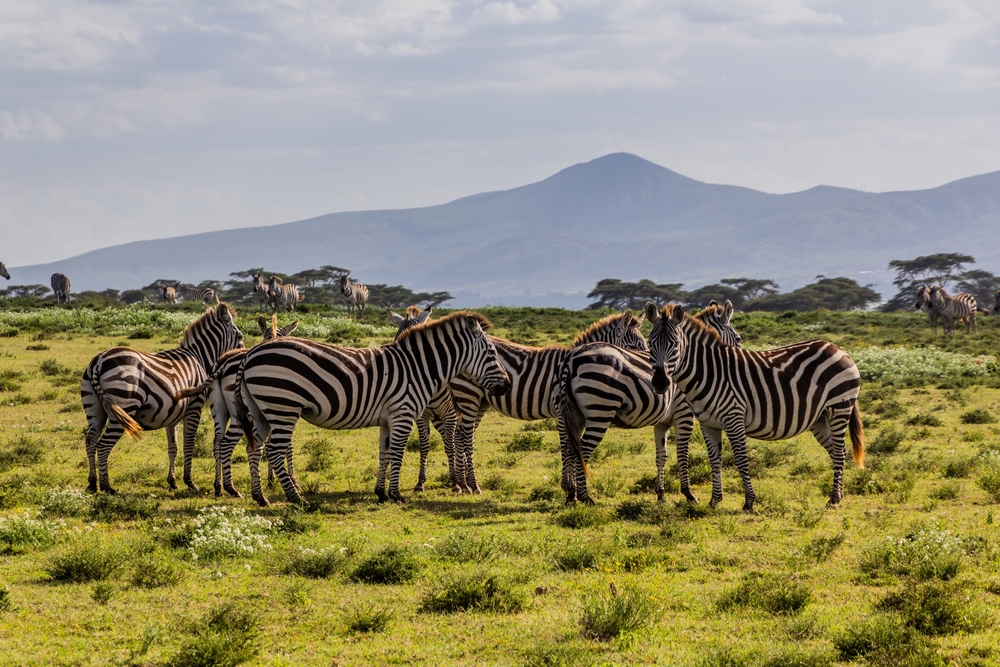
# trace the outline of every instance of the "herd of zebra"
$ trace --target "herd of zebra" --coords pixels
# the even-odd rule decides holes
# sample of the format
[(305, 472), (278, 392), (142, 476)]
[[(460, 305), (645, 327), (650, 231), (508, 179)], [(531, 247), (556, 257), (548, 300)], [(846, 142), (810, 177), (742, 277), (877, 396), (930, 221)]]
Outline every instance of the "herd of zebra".
[[(108, 477), (108, 457), (125, 432), (136, 437), (144, 430), (166, 428), (169, 460), (168, 484), (175, 489), (176, 424), (183, 423), (184, 483), (197, 490), (191, 474), (194, 439), (204, 403), (209, 402), (215, 428), (215, 494), (240, 495), (232, 483), (231, 458), (240, 436), (246, 436), (253, 499), (267, 506), (258, 468), (262, 452), (290, 502), (304, 503), (292, 464), (292, 434), (299, 419), (329, 430), (379, 427), (376, 493), (379, 500), (403, 501), (399, 480), (406, 443), (415, 422), (420, 436), (420, 470), (415, 492), (424, 491), (431, 424), (442, 435), (452, 491), (480, 493), (474, 462), (474, 435), (488, 408), (520, 420), (556, 419), (561, 444), (562, 486), (568, 502), (593, 502), (588, 487), (588, 461), (609, 427), (633, 429), (653, 426), (658, 498), (663, 499), (667, 432), (674, 427), (682, 494), (695, 503), (688, 476), (688, 444), (697, 419), (705, 436), (712, 473), (712, 507), (721, 502), (722, 431), (728, 434), (744, 490), (744, 511), (753, 511), (755, 496), (749, 473), (746, 437), (777, 441), (810, 430), (831, 456), (834, 478), (829, 505), (840, 503), (848, 431), (857, 465), (864, 467), (863, 431), (857, 402), (861, 378), (850, 356), (829, 342), (811, 341), (764, 351), (745, 351), (731, 321), (733, 306), (713, 303), (692, 317), (681, 306), (648, 304), (640, 317), (629, 311), (603, 318), (580, 333), (571, 346), (531, 347), (489, 335), (490, 322), (480, 314), (463, 310), (433, 321), (431, 313), (412, 306), (405, 315), (388, 312), (398, 330), (393, 343), (373, 348), (340, 347), (292, 336), (297, 322), (277, 328), (277, 315), (257, 321), (265, 341), (247, 350), (229, 304), (214, 304), (185, 330), (180, 347), (151, 355), (121, 346), (97, 354), (84, 372), (80, 391), (87, 419), (86, 440), (90, 491), (115, 492)], [(639, 332), (645, 318), (654, 325), (648, 340)]]
[[(71, 284), (69, 278), (63, 274), (58, 272), (51, 275), (50, 283), (58, 305), (67, 305), (70, 301), (70, 292)], [(0, 261), (0, 276), (9, 281), (11, 277), (4, 263)]]
[[(932, 331), (936, 334), (938, 319), (942, 321), (944, 334), (953, 333), (957, 321), (965, 322), (967, 333), (978, 330), (977, 317), (978, 313), (988, 314), (988, 310), (979, 306), (974, 295), (970, 293), (964, 293), (953, 296), (948, 295), (943, 287), (935, 285), (930, 286), (920, 285), (917, 289), (917, 295), (915, 305), (917, 310), (927, 310)], [(1000, 313), (1000, 290), (996, 290), (994, 311)]]

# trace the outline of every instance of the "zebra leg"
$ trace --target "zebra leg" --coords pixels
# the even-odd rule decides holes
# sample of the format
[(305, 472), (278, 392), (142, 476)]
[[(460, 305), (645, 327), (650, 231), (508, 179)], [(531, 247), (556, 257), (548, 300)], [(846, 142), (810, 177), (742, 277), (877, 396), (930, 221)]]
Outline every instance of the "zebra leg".
[(168, 453), (168, 474), (167, 479), (168, 487), (172, 490), (178, 490), (175, 475), (175, 465), (177, 453), (176, 430), (176, 423), (165, 427)]
[[(580, 443), (584, 463), (588, 462), (593, 452), (603, 439), (611, 423), (610, 417), (605, 421), (587, 420)], [(575, 465), (576, 471), (576, 494), (577, 500), (589, 504), (595, 504), (590, 496), (586, 477), (583, 466), (578, 463)]]
[(222, 496), (222, 490), (234, 497), (241, 498), (241, 494), (234, 486), (232, 480), (232, 456), (236, 445), (242, 436), (242, 430), (237, 424), (230, 424), (221, 441), (219, 447), (217, 463), (217, 467), (221, 472), (221, 483), (216, 490), (216, 496)]
[(260, 505), (264, 507), (269, 506), (270, 503), (264, 494), (261, 484), (260, 472), (259, 469), (263, 448), (259, 446), (251, 452), (248, 443), (247, 448), (248, 461), (251, 481), (251, 494), (253, 499)]
[(455, 478), (455, 442), (458, 424), (458, 420), (454, 410), (447, 412), (443, 418), (436, 415), (432, 421), (434, 426), (442, 436), (445, 453), (448, 461), (450, 478), (453, 485)]
[[(674, 409), (672, 422), (674, 426), (680, 484), (682, 493), (688, 502), (697, 504), (698, 500), (690, 489), (689, 468), (689, 445), (695, 422), (693, 413), (686, 399), (681, 399)], [(658, 490), (658, 498), (662, 500), (662, 485)], [(666, 431), (666, 425), (664, 425), (663, 437), (665, 441)], [(662, 468), (660, 474), (660, 482), (662, 482)], [(665, 442), (663, 446), (665, 456)]]
[(485, 413), (485, 408), (481, 408), (475, 419), (471, 424), (464, 444), (465, 448), (464, 455), (464, 471), (465, 487), (468, 492), (480, 495), (483, 494), (478, 484), (474, 468), (473, 456), (474, 452), (474, 443), (475, 433), (478, 428)]
[(199, 487), (192, 480), (192, 467), (194, 455), (195, 439), (200, 421), (202, 409), (206, 397), (203, 395), (192, 398), (185, 412), (183, 429), (184, 443), (184, 457), (183, 478), (186, 485), (192, 491), (200, 491)]
[[(668, 430), (668, 426), (657, 424), (654, 429), (655, 456), (657, 471), (656, 492), (658, 501), (663, 502), (665, 493), (664, 488), (664, 471), (667, 458), (666, 447), (666, 438)], [(680, 463), (680, 449), (678, 446), (678, 460)], [(682, 480), (684, 479), (682, 471)]]
[(385, 482), (388, 469), (389, 461), (388, 455), (390, 443), (390, 431), (388, 426), (380, 426), (379, 447), (379, 465), (376, 482), (375, 491), (379, 504), (388, 500), (388, 496), (385, 492)]
[(98, 481), (96, 457), (98, 443), (108, 421), (107, 413), (98, 399), (90, 381), (85, 377), (81, 384), (81, 397), (87, 418), (87, 430), (85, 436), (85, 445), (89, 468), (88, 477), (88, 491), (95, 494), (98, 490)]
[(417, 483), (414, 488), (415, 493), (423, 492), (425, 489), (427, 460), (430, 448), (430, 425), (427, 411), (425, 411), (416, 421), (420, 445), (420, 463)]
[(710, 507), (714, 508), (720, 504), (723, 498), (723, 494), (721, 474), (722, 462), (722, 431), (702, 424), (701, 427), (706, 444), (712, 475), (712, 493), (710, 503)]
[(99, 472), (99, 489), (113, 496), (117, 491), (110, 484), (108, 472), (108, 460), (112, 449), (124, 433), (124, 429), (120, 423), (113, 418), (111, 418), (102, 436), (96, 446), (96, 453)]
[(293, 456), (293, 449), (292, 443), (289, 443), (288, 451), (285, 460), (285, 465), (290, 479), (295, 489), (301, 493), (301, 487), (294, 473)]
[(306, 504), (293, 483), (283, 463), (291, 446), (292, 437), (295, 421), (291, 423), (272, 424), (272, 430), (266, 453), (270, 467), (275, 470), (277, 478), (282, 487), (289, 502), (299, 504)]
[(747, 513), (753, 513), (753, 505), (756, 499), (749, 473), (749, 464), (745, 428), (741, 420), (735, 419), (727, 424), (726, 433), (728, 433), (734, 454), (735, 463), (740, 475), (744, 491), (745, 499), (743, 511)]
[(845, 437), (852, 408), (845, 409), (829, 409), (809, 428), (817, 440), (826, 450), (830, 456), (834, 472), (833, 487), (828, 504), (830, 508), (836, 507), (843, 498), (843, 480), (846, 455)]
[(578, 461), (572, 450), (570, 442), (568, 418), (572, 420), (573, 416), (564, 414), (560, 409), (557, 420), (557, 429), (560, 440), (560, 451), (562, 468), (561, 475), (561, 487), (566, 494), (565, 504), (569, 505), (576, 503), (576, 481)]
[(391, 465), (389, 473), (389, 483), (388, 494), (389, 498), (399, 503), (404, 503), (405, 499), (399, 491), (399, 482), (406, 443), (413, 427), (414, 417), (404, 416), (397, 419), (389, 425), (389, 446), (387, 455)]

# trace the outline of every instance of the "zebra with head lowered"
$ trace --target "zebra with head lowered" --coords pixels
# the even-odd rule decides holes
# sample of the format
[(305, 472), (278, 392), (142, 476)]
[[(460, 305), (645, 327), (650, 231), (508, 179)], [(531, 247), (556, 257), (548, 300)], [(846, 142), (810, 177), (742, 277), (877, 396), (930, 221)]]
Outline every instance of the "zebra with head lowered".
[(87, 418), (86, 447), (89, 466), (88, 490), (116, 493), (108, 479), (108, 459), (112, 449), (124, 433), (137, 437), (143, 430), (166, 429), (169, 461), (168, 485), (175, 490), (176, 424), (184, 420), (184, 481), (190, 489), (198, 490), (190, 476), (194, 442), (204, 400), (204, 394), (179, 400), (175, 397), (181, 390), (202, 385), (219, 357), (227, 351), (243, 347), (243, 336), (234, 321), (234, 313), (227, 304), (222, 303), (208, 310), (185, 330), (179, 347), (152, 354), (143, 353), (127, 347), (113, 347), (96, 355), (85, 370), (81, 384), (81, 398)]
[(376, 348), (361, 349), (340, 347), (294, 338), (277, 338), (250, 349), (238, 375), (238, 416), (250, 443), (267, 443), (267, 455), (290, 502), (302, 502), (301, 496), (278, 463), (285, 457), (295, 425), (300, 418), (324, 429), (353, 429), (379, 425), (379, 467), (375, 490), (379, 500), (403, 500), (399, 490), (399, 478), (405, 445), (417, 417), (438, 392), (461, 373), (496, 395), (509, 391), (510, 382), (485, 331), (490, 322), (477, 313), (459, 312), (403, 331), (394, 343)]
[(708, 446), (712, 472), (712, 507), (722, 501), (721, 466), (721, 432), (728, 433), (745, 495), (744, 511), (752, 512), (755, 496), (749, 475), (747, 437), (765, 440), (783, 440), (810, 430), (831, 457), (834, 474), (829, 506), (836, 506), (843, 497), (843, 476), (846, 453), (845, 435), (849, 429), (855, 462), (861, 468), (864, 461), (863, 427), (857, 401), (861, 382), (858, 368), (845, 352), (827, 341), (809, 341), (758, 352), (725, 345), (714, 330), (684, 312), (680, 305), (668, 305), (660, 312), (655, 304), (648, 303), (645, 312), (654, 325), (649, 337), (650, 358), (653, 368), (653, 388), (666, 393), (674, 383), (687, 399), (699, 421)]
[(970, 293), (964, 293), (953, 296), (948, 295), (944, 288), (939, 286), (931, 286), (929, 290), (929, 297), (930, 305), (942, 319), (945, 333), (954, 333), (955, 320), (964, 320), (967, 331), (978, 331), (977, 312), (988, 313), (987, 309), (979, 308), (975, 297)]
[(300, 296), (297, 285), (293, 284), (285, 285), (280, 277), (275, 275), (271, 275), (268, 280), (267, 289), (268, 302), (272, 308), (274, 313), (277, 313), (280, 308), (290, 309), (294, 311), (297, 304), (304, 300), (305, 296)]
[[(243, 497), (233, 485), (231, 468), (233, 452), (243, 433), (236, 417), (236, 379), (239, 368), (247, 353), (247, 348), (237, 348), (224, 353), (216, 362), (205, 382), (198, 386), (185, 389), (175, 394), (174, 398), (178, 400), (195, 397), (207, 393), (214, 424), (213, 452), (215, 460), (214, 493), (218, 498), (224, 491), (235, 497)], [(259, 447), (251, 448), (248, 443), (248, 458), (250, 473), (252, 498), (265, 507), (269, 504), (263, 493), (259, 473), (261, 451)], [(256, 320), (264, 341), (289, 335), (298, 327), (298, 320), (281, 328), (277, 327), (276, 315), (270, 324), (261, 314)], [(290, 447), (286, 463), (290, 479), (297, 489)]]
[(66, 275), (57, 272), (51, 275), (51, 286), (55, 296), (58, 305), (65, 305), (70, 303), (70, 296), (71, 283), (69, 279)]
[[(463, 377), (456, 377), (450, 385), (459, 420), (454, 453), (456, 472), (452, 479), (453, 491), (481, 493), (474, 470), (473, 460), (475, 432), (487, 410), (492, 407), (503, 415), (520, 420), (536, 420), (558, 417), (558, 412), (554, 388), (559, 377), (559, 371), (572, 348), (555, 346), (541, 348), (523, 345), (490, 336), (512, 384), (510, 392), (501, 396), (491, 395)], [(573, 343), (573, 348), (592, 342), (604, 342), (627, 349), (646, 351), (646, 342), (639, 330), (643, 320), (634, 317), (630, 309), (625, 312), (607, 317), (596, 322), (578, 335)]]
[[(664, 498), (664, 471), (667, 458), (666, 437), (670, 427), (674, 426), (681, 491), (689, 502), (697, 502), (689, 483), (689, 441), (694, 425), (693, 413), (683, 394), (673, 384), (666, 393), (658, 393), (653, 386), (653, 371), (646, 352), (629, 351), (604, 343), (591, 343), (572, 349), (563, 364), (558, 384), (559, 402), (559, 424), (563, 466), (563, 488), (567, 494), (567, 503), (576, 500), (591, 502), (587, 485), (587, 463), (609, 427), (638, 428), (653, 426), (657, 473), (656, 492), (659, 501)], [(740, 346), (741, 338), (731, 324), (733, 306), (728, 300), (723, 308), (713, 301), (697, 315), (698, 319), (720, 335), (728, 345)]]
[(360, 310), (360, 319), (364, 318), (366, 306), (369, 296), (369, 290), (366, 285), (359, 283), (351, 283), (348, 274), (342, 274), (340, 284), (341, 291), (347, 302), (349, 316), (353, 318), (356, 310)]
[(4, 263), (0, 261), (0, 276), (4, 277), (5, 279), (10, 280), (10, 275)]
[(219, 300), (214, 289), (210, 287), (199, 288), (191, 285), (184, 284), (177, 280), (173, 285), (175, 292), (175, 298), (179, 297), (186, 301), (200, 301), (207, 305), (219, 304)]

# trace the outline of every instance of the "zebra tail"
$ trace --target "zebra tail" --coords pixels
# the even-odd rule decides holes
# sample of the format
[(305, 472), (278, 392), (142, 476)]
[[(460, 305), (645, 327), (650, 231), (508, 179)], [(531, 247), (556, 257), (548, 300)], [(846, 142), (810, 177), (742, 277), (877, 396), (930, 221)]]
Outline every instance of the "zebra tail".
[(988, 315), (990, 311), (987, 309), (980, 306), (977, 306), (976, 311), (983, 314)]
[(561, 373), (560, 383), (561, 389), (559, 401), (560, 405), (559, 411), (561, 419), (565, 423), (565, 428), (570, 444), (578, 458), (585, 477), (589, 480), (589, 470), (587, 466), (581, 443), (582, 435), (576, 421), (573, 417), (574, 411), (579, 412), (578, 408), (569, 386), (569, 379), (568, 364), (565, 365)]
[(116, 418), (122, 425), (128, 435), (134, 439), (140, 438), (142, 434), (142, 428), (122, 407), (105, 400), (105, 408), (110, 412), (114, 414)]
[(853, 407), (849, 422), (849, 428), (852, 444), (853, 456), (858, 468), (863, 469), (864, 467), (865, 450), (864, 441), (864, 431), (859, 408), (856, 402)]
[(245, 359), (244, 364), (240, 364), (235, 381), (235, 395), (236, 417), (247, 440), (247, 444), (248, 452), (252, 453), (256, 452), (257, 448), (253, 421), (248, 409), (244, 401), (242, 388), (243, 384)]

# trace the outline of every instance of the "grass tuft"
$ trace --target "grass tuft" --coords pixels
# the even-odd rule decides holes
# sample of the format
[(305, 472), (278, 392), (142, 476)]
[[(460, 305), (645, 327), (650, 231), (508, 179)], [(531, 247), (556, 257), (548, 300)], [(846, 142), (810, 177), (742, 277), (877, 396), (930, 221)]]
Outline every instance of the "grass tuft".
[(93, 497), (91, 509), (91, 516), (94, 520), (106, 522), (142, 520), (150, 519), (156, 516), (161, 502), (153, 498), (143, 498), (134, 496), (99, 494)]
[(900, 618), (894, 615), (879, 614), (875, 616), (857, 621), (832, 639), (842, 661), (851, 661), (863, 658), (869, 665), (879, 667), (902, 666), (923, 667), (937, 667), (944, 664), (933, 648), (921, 635), (911, 628), (906, 626)]
[(594, 505), (579, 504), (569, 508), (558, 514), (555, 518), (556, 524), (565, 528), (579, 529), (592, 527), (605, 524), (609, 522), (610, 518), (604, 510)]
[(44, 566), (44, 570), (52, 580), (65, 583), (81, 583), (106, 580), (119, 571), (125, 564), (129, 555), (123, 544), (103, 535), (92, 533), (86, 533), (77, 537), (64, 548), (50, 558)]
[(906, 625), (927, 636), (954, 634), (961, 631), (973, 631), (981, 626), (981, 619), (970, 611), (970, 599), (953, 583), (929, 582), (915, 586), (907, 586), (885, 596), (877, 605), (877, 609), (896, 612), (902, 617)]
[(185, 571), (180, 563), (164, 554), (149, 554), (139, 559), (136, 563), (130, 577), (132, 587), (150, 589), (175, 586), (184, 578)]
[(295, 575), (310, 578), (329, 578), (342, 570), (348, 561), (347, 547), (339, 548), (331, 547), (316, 549), (298, 547), (297, 549), (291, 550), (287, 553), (285, 562), (282, 568), (285, 574)]
[(744, 575), (740, 584), (723, 594), (717, 604), (718, 608), (724, 612), (743, 608), (756, 609), (773, 614), (797, 614), (810, 602), (812, 593), (809, 587), (796, 581), (789, 575), (755, 572), (749, 572)]
[(997, 420), (995, 416), (986, 408), (977, 408), (965, 412), (960, 415), (960, 421), (965, 424), (988, 424), (995, 423)]
[(390, 545), (362, 560), (355, 569), (352, 575), (353, 580), (371, 584), (397, 584), (406, 583), (414, 579), (421, 568), (421, 563), (409, 548), (400, 546)]
[(613, 581), (606, 592), (601, 592), (590, 595), (584, 601), (581, 622), (582, 631), (585, 636), (601, 641), (616, 639), (624, 633), (634, 632), (646, 626), (657, 617), (660, 607), (650, 595), (632, 585), (624, 584), (619, 588)]
[(200, 622), (195, 625), (190, 635), (182, 644), (179, 650), (167, 663), (170, 667), (236, 667), (254, 659), (260, 651), (260, 631), (259, 622), (252, 610), (242, 608), (234, 603), (227, 603), (215, 608)]
[(358, 605), (346, 611), (344, 617), (344, 621), (348, 634), (367, 634), (384, 632), (394, 616), (391, 610), (369, 602)]
[(545, 448), (543, 433), (536, 431), (523, 431), (513, 435), (505, 447), (505, 451), (510, 453), (543, 451)]
[(459, 532), (453, 532), (435, 545), (435, 552), (439, 557), (456, 562), (469, 563), (482, 563), (497, 557), (503, 548), (496, 535), (480, 536), (475, 534)]
[(419, 608), (421, 612), (435, 613), (476, 612), (517, 613), (523, 610), (527, 604), (528, 598), (526, 594), (496, 574), (480, 571), (451, 575), (429, 591), (424, 597)]

